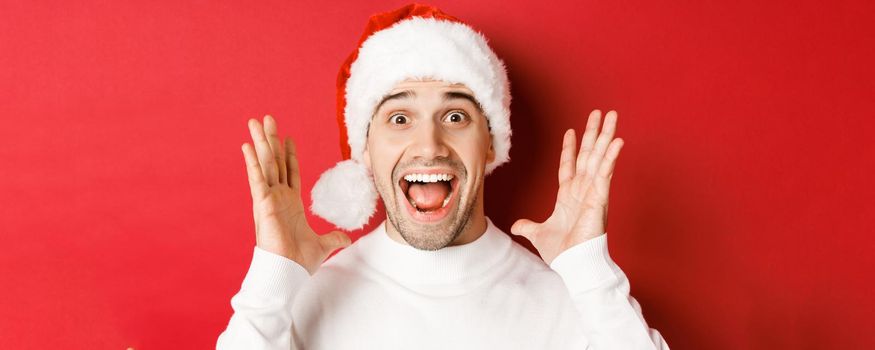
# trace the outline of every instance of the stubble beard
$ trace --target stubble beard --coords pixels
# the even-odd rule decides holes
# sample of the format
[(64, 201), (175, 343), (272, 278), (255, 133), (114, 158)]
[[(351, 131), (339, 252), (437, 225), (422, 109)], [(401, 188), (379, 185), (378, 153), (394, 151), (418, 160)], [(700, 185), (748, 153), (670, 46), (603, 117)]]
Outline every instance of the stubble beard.
[[(442, 223), (433, 225), (419, 224), (404, 216), (398, 200), (408, 200), (404, 193), (396, 193), (395, 189), (400, 178), (400, 166), (395, 168), (391, 181), (388, 186), (379, 180), (375, 181), (384, 204), (389, 221), (407, 243), (417, 249), (431, 251), (442, 249), (454, 241), (473, 224), (470, 219), (478, 199), (479, 185), (467, 194), (462, 192), (468, 180), (465, 168), (457, 163), (450, 161), (438, 161), (456, 169), (461, 178), (458, 180), (459, 192), (453, 210), (447, 215), (450, 220), (444, 219)], [(432, 161), (424, 165), (432, 166), (436, 163)], [(399, 194), (402, 198), (395, 198)]]

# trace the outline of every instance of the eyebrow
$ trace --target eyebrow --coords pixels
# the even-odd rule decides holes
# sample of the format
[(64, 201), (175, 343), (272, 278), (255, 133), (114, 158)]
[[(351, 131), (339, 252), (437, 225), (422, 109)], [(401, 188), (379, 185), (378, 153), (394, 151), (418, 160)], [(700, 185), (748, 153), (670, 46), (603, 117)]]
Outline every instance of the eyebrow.
[(454, 91), (450, 91), (445, 93), (443, 98), (444, 102), (448, 102), (454, 100), (461, 99), (468, 100), (482, 112), (482, 109), (480, 104), (473, 96), (469, 94), (464, 92)]
[(388, 95), (382, 98), (383, 99), (379, 102), (374, 110), (375, 112), (379, 110), (383, 104), (391, 100), (397, 100), (415, 98), (416, 94), (411, 90), (405, 90), (400, 92), (393, 94)]
[[(472, 95), (465, 92), (455, 91), (444, 92), (443, 101), (447, 102), (460, 99), (467, 100), (475, 106), (482, 112), (482, 108), (479, 102)], [(376, 105), (375, 111), (379, 110), (382, 105), (388, 101), (415, 98), (416, 96), (415, 92), (411, 90), (405, 90), (400, 92), (388, 95), (382, 98), (380, 102)]]

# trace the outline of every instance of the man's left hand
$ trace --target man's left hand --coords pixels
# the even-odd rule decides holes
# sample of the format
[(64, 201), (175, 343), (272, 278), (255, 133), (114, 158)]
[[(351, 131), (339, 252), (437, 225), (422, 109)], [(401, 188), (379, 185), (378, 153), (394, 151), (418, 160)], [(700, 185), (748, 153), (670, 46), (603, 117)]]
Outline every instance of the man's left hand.
[(513, 234), (523, 236), (530, 240), (546, 263), (550, 264), (556, 256), (573, 246), (604, 234), (607, 223), (608, 199), (609, 187), (615, 163), (623, 144), (623, 139), (614, 138), (618, 114), (614, 111), (606, 112), (604, 124), (599, 134), (601, 110), (594, 110), (589, 116), (579, 152), (577, 152), (575, 130), (570, 128), (564, 135), (558, 174), (559, 189), (554, 210), (550, 217), (542, 223), (536, 223), (527, 219), (517, 220), (511, 228)]

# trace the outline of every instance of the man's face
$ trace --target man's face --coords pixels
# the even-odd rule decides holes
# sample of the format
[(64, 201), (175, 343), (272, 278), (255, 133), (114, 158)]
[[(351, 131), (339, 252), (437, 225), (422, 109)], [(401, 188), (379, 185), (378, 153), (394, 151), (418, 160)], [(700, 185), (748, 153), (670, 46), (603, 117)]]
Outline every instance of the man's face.
[(483, 220), (482, 190), (486, 164), (494, 159), (488, 124), (470, 90), (463, 85), (434, 81), (404, 81), (395, 86), (379, 106), (370, 123), (367, 144), (364, 156), (365, 163), (372, 171), (378, 191), (384, 202), (389, 220), (400, 235), (413, 247), (425, 250), (437, 250), (451, 244), (465, 231), (471, 227), (472, 215)]

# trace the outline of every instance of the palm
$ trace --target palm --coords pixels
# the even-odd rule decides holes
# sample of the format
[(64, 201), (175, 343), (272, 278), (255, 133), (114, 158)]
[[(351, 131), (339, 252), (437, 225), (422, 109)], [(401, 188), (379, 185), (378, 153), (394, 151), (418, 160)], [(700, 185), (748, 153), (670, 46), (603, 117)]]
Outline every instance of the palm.
[(253, 212), (256, 229), (256, 242), (258, 247), (298, 262), (312, 274), (326, 257), (333, 251), (349, 244), (349, 239), (345, 234), (335, 231), (323, 236), (317, 235), (308, 224), (301, 196), (300, 178), (295, 148), (290, 139), (286, 139), (285, 145), (280, 144), (277, 134), (275, 121), (268, 116), (263, 127), (255, 120), (250, 120), (249, 124), (256, 151), (248, 143), (243, 145), (243, 149), (253, 202)]
[(616, 159), (623, 144), (622, 138), (613, 139), (616, 126), (616, 113), (612, 111), (606, 114), (605, 121), (601, 134), (597, 136), (601, 112), (597, 110), (591, 113), (582, 139), (580, 152), (576, 155), (576, 139), (574, 130), (570, 130), (565, 134), (558, 175), (559, 189), (554, 210), (548, 219), (542, 223), (536, 223), (526, 219), (519, 220), (511, 228), (512, 233), (524, 236), (530, 240), (542, 257), (548, 264), (563, 251), (575, 245), (603, 234), (607, 223), (607, 216), (609, 185)]
[(261, 200), (253, 203), (253, 207), (256, 225), (256, 231), (275, 232), (282, 233), (278, 235), (257, 235), (257, 244), (264, 249), (271, 247), (270, 251), (275, 251), (281, 255), (302, 257), (306, 256), (305, 252), (313, 250), (303, 246), (313, 241), (317, 236), (307, 223), (299, 193), (287, 186), (272, 186)]

